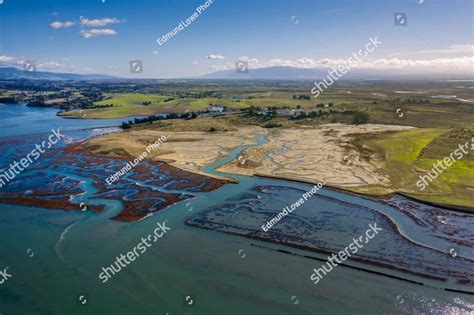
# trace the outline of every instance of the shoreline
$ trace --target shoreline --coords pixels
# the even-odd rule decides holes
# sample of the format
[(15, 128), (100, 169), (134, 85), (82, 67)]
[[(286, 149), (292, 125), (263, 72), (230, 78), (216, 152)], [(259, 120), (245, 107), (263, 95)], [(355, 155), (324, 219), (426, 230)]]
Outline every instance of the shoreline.
[[(387, 198), (391, 198), (398, 195), (408, 199), (428, 206), (432, 206), (440, 208), (444, 210), (469, 214), (474, 214), (474, 207), (472, 208), (461, 206), (441, 204), (420, 199), (409, 195), (402, 192), (398, 192), (390, 193), (382, 195), (376, 195), (365, 193), (359, 192), (355, 192), (341, 187), (325, 184), (323, 188), (352, 195), (358, 197), (364, 198), (373, 201), (381, 201), (385, 203)], [(269, 179), (287, 181), (306, 184), (314, 185), (321, 181), (312, 181), (301, 179), (288, 177), (255, 173), (254, 176)]]

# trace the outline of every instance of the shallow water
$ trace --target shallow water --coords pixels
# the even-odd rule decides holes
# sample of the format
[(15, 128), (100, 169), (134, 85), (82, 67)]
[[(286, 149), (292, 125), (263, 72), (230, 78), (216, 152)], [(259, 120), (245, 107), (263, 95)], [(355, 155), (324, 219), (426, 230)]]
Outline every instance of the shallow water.
[[(231, 175), (239, 180), (239, 184), (229, 184), (211, 193), (196, 193), (196, 198), (176, 204), (138, 222), (126, 223), (109, 220), (123, 209), (119, 201), (101, 200), (107, 207), (101, 214), (78, 211), (68, 212), (21, 206), (0, 204), (0, 270), (8, 266), (13, 277), (0, 286), (0, 311), (1, 315), (16, 314), (299, 314), (467, 314), (474, 309), (474, 296), (442, 290), (444, 283), (358, 262), (347, 262), (352, 266), (398, 276), (426, 284), (420, 285), (339, 265), (315, 286), (309, 278), (313, 269), (321, 266), (323, 261), (303, 257), (308, 256), (324, 260), (327, 255), (245, 237), (187, 226), (184, 221), (198, 218), (213, 209), (220, 209), (225, 205), (251, 192), (254, 187), (267, 186), (280, 187), (269, 195), (261, 195), (266, 210), (278, 213), (285, 203), (291, 203), (298, 194), (295, 190), (307, 191), (311, 185), (236, 175)], [(473, 216), (461, 218), (455, 213), (414, 203), (409, 209), (413, 216), (381, 202), (325, 189), (318, 192), (321, 196), (294, 213), (300, 217), (313, 220), (316, 225), (313, 240), (337, 247), (348, 243), (375, 220), (392, 220), (406, 238), (387, 231), (364, 249), (375, 257), (396, 256), (398, 250), (404, 250), (407, 258), (416, 257), (421, 261), (436, 261), (446, 257), (446, 265), (459, 268), (459, 261), (447, 255), (447, 250), (459, 238), (467, 242), (457, 247), (459, 257), (472, 258)], [(98, 277), (101, 269), (113, 263), (116, 256), (131, 250), (162, 221), (172, 229), (137, 259), (104, 284)], [(85, 192), (80, 201), (92, 202), (94, 191), (89, 178), (75, 178), (83, 181), (80, 186)], [(446, 254), (434, 258), (431, 254), (424, 256), (417, 246), (400, 244), (421, 243)], [(238, 148), (225, 159), (204, 168), (209, 173), (220, 165), (238, 157), (242, 148)], [(458, 227), (454, 230), (445, 228), (434, 229), (432, 211), (442, 220)], [(67, 133), (72, 140), (89, 137), (98, 131), (76, 131)], [(252, 223), (258, 228), (260, 224), (250, 221), (242, 211), (234, 219), (238, 226)], [(52, 127), (37, 122), (37, 130), (48, 131)], [(184, 299), (188, 295), (192, 296), (194, 306), (187, 306)], [(265, 142), (264, 137), (256, 135), (255, 146)], [(452, 288), (470, 289), (450, 282)], [(426, 224), (417, 223), (412, 217), (417, 217)], [(392, 202), (409, 202), (403, 198)], [(282, 249), (295, 255), (276, 251)], [(71, 175), (66, 168), (61, 173)], [(26, 125), (18, 130), (28, 131)], [(472, 272), (472, 266), (463, 266)], [(323, 198), (332, 198), (330, 203)]]

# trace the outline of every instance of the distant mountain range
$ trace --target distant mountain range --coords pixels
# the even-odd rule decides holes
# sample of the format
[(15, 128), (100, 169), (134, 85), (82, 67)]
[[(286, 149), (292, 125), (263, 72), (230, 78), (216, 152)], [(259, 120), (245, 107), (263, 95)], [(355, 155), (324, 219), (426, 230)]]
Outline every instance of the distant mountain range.
[(257, 79), (284, 80), (288, 79), (293, 80), (308, 80), (322, 78), (328, 74), (326, 70), (309, 69), (292, 67), (278, 66), (273, 67), (261, 68), (255, 69), (251, 69), (246, 73), (237, 73), (234, 69), (230, 70), (223, 70), (208, 74), (202, 77), (208, 79)]
[(83, 80), (105, 80), (118, 79), (115, 77), (106, 75), (94, 74), (85, 74), (63, 73), (52, 72), (36, 71), (29, 71), (23, 70), (13, 67), (0, 67), (0, 80), (19, 80), (23, 79), (38, 80), (76, 80), (74, 81)]
[[(272, 67), (261, 68), (253, 69), (251, 67), (247, 73), (237, 73), (234, 69), (230, 70), (224, 70), (211, 73), (201, 77), (205, 79), (237, 79), (256, 80), (260, 79), (265, 80), (320, 80), (327, 77), (329, 69), (305, 68), (300, 68), (284, 66), (276, 66)], [(340, 78), (342, 80), (401, 80), (405, 79), (420, 80), (435, 80), (458, 79), (473, 79), (472, 74), (451, 76), (443, 72), (429, 74), (414, 72), (408, 73), (401, 70), (382, 71), (378, 70), (358, 69), (352, 69)]]
[[(320, 80), (328, 76), (328, 69), (306, 68), (301, 68), (282, 66), (269, 67), (254, 69), (250, 68), (247, 73), (237, 73), (234, 69), (218, 71), (199, 77), (189, 77), (186, 79), (212, 79), (217, 80), (224, 79), (239, 80), (237, 79), (248, 80)], [(472, 74), (460, 75), (449, 75), (445, 73), (419, 74), (421, 73), (406, 73), (399, 70), (389, 71), (353, 69), (341, 77), (340, 80), (403, 80), (407, 79), (412, 80), (452, 80), (456, 79), (461, 80), (473, 80)], [(137, 79), (123, 78), (99, 74), (85, 74), (65, 73), (38, 71), (31, 72), (13, 67), (0, 67), (0, 80), (19, 80), (23, 79), (42, 80), (72, 80), (76, 81), (103, 80), (135, 80)], [(159, 79), (145, 78), (137, 80), (148, 80), (153, 81)]]

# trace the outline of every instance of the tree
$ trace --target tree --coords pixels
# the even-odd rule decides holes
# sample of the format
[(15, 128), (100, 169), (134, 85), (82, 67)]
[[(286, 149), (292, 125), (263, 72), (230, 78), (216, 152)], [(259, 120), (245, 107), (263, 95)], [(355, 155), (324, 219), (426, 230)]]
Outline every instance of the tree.
[(130, 128), (130, 124), (126, 123), (127, 122), (122, 122), (121, 127), (123, 129), (129, 129)]
[(358, 112), (357, 111), (353, 117), (352, 122), (352, 124), (358, 125), (361, 124), (365, 124), (369, 122), (369, 115), (367, 112), (363, 112), (359, 111)]

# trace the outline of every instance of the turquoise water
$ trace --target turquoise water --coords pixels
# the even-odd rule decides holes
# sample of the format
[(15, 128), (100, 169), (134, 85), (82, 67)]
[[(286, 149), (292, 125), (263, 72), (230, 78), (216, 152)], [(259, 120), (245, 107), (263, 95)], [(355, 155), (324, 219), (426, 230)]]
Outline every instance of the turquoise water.
[[(274, 314), (456, 314), (467, 313), (474, 309), (474, 296), (441, 290), (441, 283), (409, 275), (402, 277), (424, 283), (423, 286), (350, 268), (339, 266), (315, 286), (309, 279), (313, 268), (321, 266), (323, 262), (276, 251), (282, 249), (303, 255), (324, 259), (325, 255), (229, 234), (186, 226), (184, 222), (211, 208), (226, 203), (228, 199), (246, 193), (256, 186), (271, 185), (308, 190), (309, 185), (227, 174), (239, 180), (239, 184), (229, 184), (212, 193), (198, 193), (195, 199), (181, 202), (138, 222), (120, 223), (109, 219), (122, 210), (120, 201), (91, 199), (95, 190), (90, 179), (75, 177), (83, 181), (80, 186), (85, 192), (80, 198), (80, 202), (106, 204), (106, 210), (99, 214), (79, 211), (55, 211), (31, 207), (0, 204), (0, 271), (7, 266), (12, 277), (0, 286), (0, 311), (1, 315), (18, 314)], [(389, 217), (407, 237), (416, 242), (445, 251), (448, 242), (441, 239), (392, 207), (382, 203), (322, 188), (320, 194), (360, 206), (367, 206)], [(111, 265), (117, 256), (134, 248), (142, 238), (152, 233), (158, 222), (164, 222), (172, 229), (135, 261), (104, 284), (98, 278), (101, 268)], [(47, 132), (53, 127), (46, 125), (26, 108), (26, 115), (34, 132)], [(207, 166), (204, 171), (211, 173), (219, 166), (238, 157), (243, 147), (230, 152), (225, 159)], [(352, 234), (349, 223), (355, 221), (348, 217), (340, 227), (337, 240), (343, 242)], [(76, 129), (80, 127), (80, 121), (50, 118), (65, 129)], [(472, 248), (460, 246), (458, 250), (463, 257), (472, 258)], [(266, 141), (263, 136), (255, 135), (255, 145), (259, 146)], [(30, 129), (25, 125), (10, 134), (23, 134)], [(352, 265), (377, 270), (381, 269), (353, 261)], [(189, 294), (195, 302), (192, 306), (186, 306), (185, 299)], [(281, 195), (280, 199), (291, 201), (290, 193)], [(23, 123), (10, 117), (9, 124), (14, 125)], [(474, 241), (472, 227), (466, 226), (472, 232), (465, 238)], [(386, 274), (403, 275), (389, 270), (383, 270)], [(65, 169), (61, 174), (73, 176)], [(386, 243), (388, 252), (391, 244)]]

